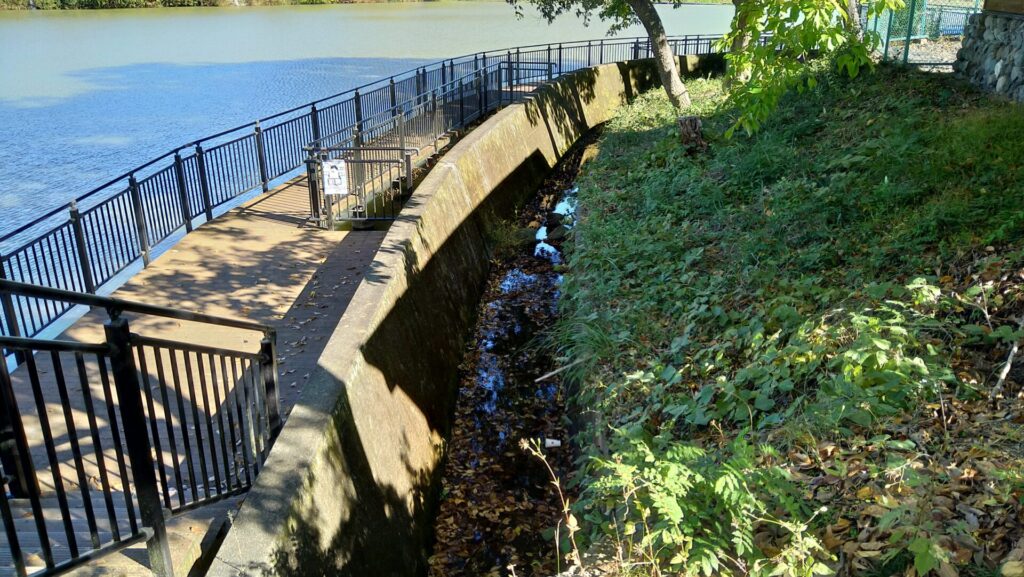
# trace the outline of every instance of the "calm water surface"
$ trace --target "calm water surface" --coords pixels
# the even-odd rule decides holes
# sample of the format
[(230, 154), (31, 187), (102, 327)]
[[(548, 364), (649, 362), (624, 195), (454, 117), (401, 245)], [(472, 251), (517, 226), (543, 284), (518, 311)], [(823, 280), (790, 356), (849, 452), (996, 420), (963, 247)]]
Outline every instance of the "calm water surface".
[[(603, 37), (606, 28), (598, 22), (586, 28), (576, 18), (566, 17), (549, 26), (534, 13), (519, 21), (504, 2), (433, 2), (429, 3), (221, 8), (191, 8), (48, 12), (0, 12), (0, 234), (167, 150), (199, 137), (442, 58), (510, 46)], [(720, 33), (728, 27), (732, 6), (693, 5), (661, 10), (670, 34)], [(623, 31), (624, 36), (640, 35), (641, 29)]]

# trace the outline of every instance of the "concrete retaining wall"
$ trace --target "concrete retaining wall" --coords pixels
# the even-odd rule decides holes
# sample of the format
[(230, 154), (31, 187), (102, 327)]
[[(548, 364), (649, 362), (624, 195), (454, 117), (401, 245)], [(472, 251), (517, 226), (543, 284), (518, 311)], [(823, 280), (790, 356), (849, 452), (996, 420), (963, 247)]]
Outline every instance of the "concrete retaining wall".
[[(581, 134), (608, 120), (620, 105), (658, 82), (650, 62), (605, 65), (573, 74), (537, 91), (527, 102), (504, 109), (475, 129), (451, 149), (425, 178), (394, 225), (323, 352), (320, 361), (211, 566), (208, 575), (424, 575), (425, 547), (429, 540), (441, 462), (456, 393), (456, 369), (488, 269), (487, 228), (498, 217), (509, 216), (513, 207), (524, 200)], [(693, 74), (722, 67), (721, 59), (686, 58), (682, 65)]]

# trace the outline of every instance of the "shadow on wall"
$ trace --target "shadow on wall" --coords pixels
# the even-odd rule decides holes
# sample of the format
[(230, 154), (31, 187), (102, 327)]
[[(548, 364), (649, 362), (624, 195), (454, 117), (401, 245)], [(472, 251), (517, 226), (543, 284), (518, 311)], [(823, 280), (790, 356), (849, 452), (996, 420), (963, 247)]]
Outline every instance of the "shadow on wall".
[[(486, 202), (460, 224), (422, 269), (409, 243), (382, 251), (399, 252), (413, 283), (397, 301), (361, 350), (370, 373), (380, 373), (389, 395), (398, 392), (412, 401), (438, 439), (448, 438), (457, 394), (457, 368), (464, 351), (465, 337), (475, 321), (475, 306), (485, 286), (491, 254), (488, 233), (492, 224), (512, 213), (540, 183), (552, 167), (538, 150), (527, 159), (488, 196)], [(414, 465), (409, 452), (418, 452), (403, 435), (400, 451), (404, 475), (411, 479), (412, 491), (399, 491), (392, 485), (378, 483), (365, 449), (374, 445), (357, 426), (352, 406), (344, 396), (334, 412), (333, 432), (341, 450), (330, 455), (331, 477), (349, 479), (340, 505), (349, 515), (326, 537), (320, 520), (324, 517), (317, 504), (291, 518), (289, 544), (275, 551), (271, 568), (264, 569), (263, 574), (300, 577), (310, 575), (420, 575), (426, 573), (426, 546), (430, 541), (440, 483), (442, 444), (434, 446), (433, 467), (426, 469)], [(383, 271), (366, 275), (370, 282)], [(380, 386), (374, 378), (363, 385)]]

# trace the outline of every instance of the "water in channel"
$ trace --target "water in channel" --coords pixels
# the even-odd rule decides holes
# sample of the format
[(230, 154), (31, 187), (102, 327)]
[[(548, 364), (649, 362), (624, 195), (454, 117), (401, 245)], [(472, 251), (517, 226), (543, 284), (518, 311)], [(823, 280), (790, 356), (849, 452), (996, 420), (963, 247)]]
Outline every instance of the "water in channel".
[(447, 456), (439, 513), (435, 527), (436, 543), (430, 561), (430, 577), (497, 576), (514, 575), (518, 577), (554, 575), (559, 568), (552, 530), (561, 518), (562, 504), (543, 462), (520, 447), (523, 440), (539, 439), (548, 462), (565, 486), (573, 464), (563, 388), (558, 374), (536, 381), (555, 369), (549, 348), (543, 345), (543, 336), (555, 321), (561, 283), (562, 245), (573, 226), (576, 210), (574, 181), (586, 149), (580, 145), (567, 155), (518, 217), (514, 230), (500, 235), (488, 282), (478, 310), (477, 322), (460, 369), (459, 398)]

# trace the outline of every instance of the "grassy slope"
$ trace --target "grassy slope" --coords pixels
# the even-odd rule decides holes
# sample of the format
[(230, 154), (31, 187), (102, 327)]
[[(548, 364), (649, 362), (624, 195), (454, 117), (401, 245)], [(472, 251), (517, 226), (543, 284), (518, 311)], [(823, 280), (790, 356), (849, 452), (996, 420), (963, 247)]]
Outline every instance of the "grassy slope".
[(990, 393), (1011, 343), (1019, 339), (1024, 238), (1024, 109), (986, 97), (951, 79), (883, 68), (855, 81), (825, 79), (814, 93), (789, 96), (763, 133), (730, 141), (717, 137), (731, 122), (716, 80), (690, 84), (711, 141), (709, 152), (690, 158), (677, 143), (673, 112), (659, 92), (645, 95), (607, 126), (598, 158), (586, 167), (580, 185), (581, 220), (570, 259), (559, 339), (568, 359), (586, 359), (579, 400), (592, 424), (582, 442), (590, 450), (581, 509), (593, 534), (633, 543), (632, 556), (695, 573), (746, 574), (786, 567), (795, 574), (838, 569), (849, 574), (983, 574), (1024, 552), (1013, 547), (1021, 537), (1022, 415), (1017, 371), (1011, 371), (1004, 392), (990, 404)]

